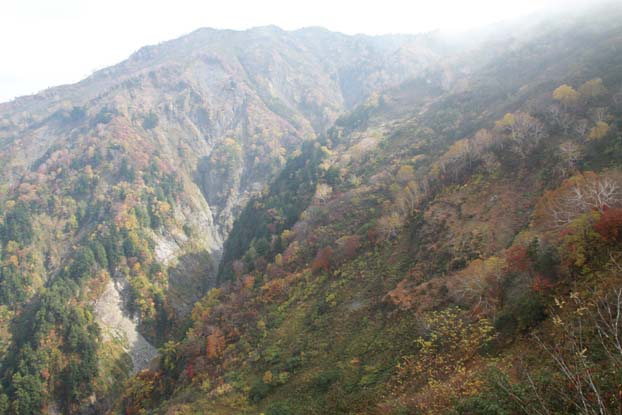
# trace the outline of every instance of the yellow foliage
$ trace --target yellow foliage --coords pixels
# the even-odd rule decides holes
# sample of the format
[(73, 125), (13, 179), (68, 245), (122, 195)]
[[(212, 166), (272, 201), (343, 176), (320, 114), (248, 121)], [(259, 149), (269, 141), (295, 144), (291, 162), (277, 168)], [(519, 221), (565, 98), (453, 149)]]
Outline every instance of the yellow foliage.
[(514, 115), (510, 113), (506, 113), (503, 118), (499, 120), (496, 122), (496, 126), (501, 128), (505, 127), (509, 127), (513, 125), (515, 123), (515, 119)]
[(11, 255), (10, 257), (9, 255), (8, 262), (7, 260), (8, 265), (12, 265), (17, 268), (18, 266), (19, 268), (19, 261), (17, 256), (15, 255)]
[(606, 88), (604, 87), (602, 79), (596, 78), (586, 82), (579, 88), (579, 92), (583, 97), (590, 98), (595, 98), (604, 95), (606, 92)]
[(494, 338), (494, 330), (490, 322), (486, 319), (471, 321), (460, 314), (459, 309), (448, 309), (430, 313), (425, 319), (425, 326), (428, 327), (427, 334), (415, 340), (420, 352), (416, 355), (405, 358), (404, 363), (397, 366), (401, 384), (419, 386), (413, 400), (421, 413), (444, 413), (450, 406), (452, 401), (476, 395), (481, 389), (483, 383), (477, 373), (477, 366), (472, 364), (474, 360), (480, 359), (478, 353), (482, 346)]
[(579, 93), (575, 89), (568, 85), (564, 84), (555, 89), (553, 93), (553, 98), (561, 103), (562, 105), (567, 106), (573, 105), (577, 103), (579, 98)]
[(159, 212), (163, 215), (167, 214), (171, 209), (171, 207), (167, 202), (161, 201), (159, 204), (158, 208)]
[(402, 183), (406, 183), (413, 180), (415, 176), (414, 173), (414, 169), (412, 166), (408, 165), (404, 165), (399, 168), (399, 169), (396, 175), (396, 178), (398, 182)]
[(591, 129), (589, 134), (588, 137), (590, 140), (598, 140), (604, 137), (608, 134), (610, 128), (608, 124), (602, 121), (596, 122), (596, 126)]

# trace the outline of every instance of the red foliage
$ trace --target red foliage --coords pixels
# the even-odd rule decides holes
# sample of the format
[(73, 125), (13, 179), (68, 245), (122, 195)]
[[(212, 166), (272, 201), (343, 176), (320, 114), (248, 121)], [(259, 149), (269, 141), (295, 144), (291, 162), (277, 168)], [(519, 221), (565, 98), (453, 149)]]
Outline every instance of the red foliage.
[(343, 254), (345, 258), (351, 258), (355, 255), (361, 244), (359, 235), (354, 235), (349, 237), (344, 241), (343, 250)]
[(320, 270), (327, 271), (330, 269), (332, 254), (333, 256), (333, 251), (331, 247), (326, 247), (319, 250), (316, 255), (315, 259), (311, 262), (311, 268), (313, 272), (320, 271)]
[(594, 229), (599, 233), (604, 240), (610, 243), (622, 242), (622, 208), (606, 208), (596, 224), (594, 225)]
[(185, 372), (186, 370), (186, 376), (191, 380), (193, 379), (194, 375), (195, 375), (194, 370), (192, 363), (189, 363), (186, 367)]
[(510, 272), (516, 271), (523, 272), (527, 272), (531, 267), (531, 261), (527, 251), (527, 247), (518, 245), (519, 246), (513, 246), (507, 250), (505, 254), (506, 258), (507, 266), (507, 270)]
[(535, 292), (546, 292), (552, 289), (553, 285), (550, 280), (540, 275), (537, 275), (534, 280), (532, 286), (532, 290)]
[(271, 223), (267, 225), (267, 228), (270, 233), (273, 234), (277, 232), (277, 224), (275, 223)]

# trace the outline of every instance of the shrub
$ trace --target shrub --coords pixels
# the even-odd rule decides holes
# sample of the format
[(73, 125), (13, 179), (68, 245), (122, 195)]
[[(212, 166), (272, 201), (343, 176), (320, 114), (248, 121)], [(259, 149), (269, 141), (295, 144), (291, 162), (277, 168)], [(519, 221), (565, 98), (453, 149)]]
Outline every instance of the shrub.
[(546, 318), (546, 311), (544, 303), (540, 295), (529, 292), (519, 297), (516, 301), (506, 306), (497, 316), (494, 323), (496, 330), (506, 335), (511, 335), (518, 331), (524, 332), (533, 327)]

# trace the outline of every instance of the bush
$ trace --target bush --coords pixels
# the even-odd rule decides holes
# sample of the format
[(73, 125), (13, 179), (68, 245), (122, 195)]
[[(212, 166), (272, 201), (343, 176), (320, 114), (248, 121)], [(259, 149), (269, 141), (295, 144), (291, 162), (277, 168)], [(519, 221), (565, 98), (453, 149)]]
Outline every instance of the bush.
[(293, 415), (294, 413), (291, 408), (289, 404), (289, 403), (281, 401), (282, 402), (277, 402), (270, 405), (267, 409), (265, 413), (265, 415)]
[(313, 383), (313, 387), (319, 391), (325, 393), (329, 390), (333, 383), (339, 379), (340, 375), (339, 370), (333, 369), (335, 370), (329, 370), (323, 372), (314, 379)]
[(258, 402), (262, 400), (269, 394), (271, 387), (267, 384), (262, 381), (260, 378), (251, 388), (249, 392), (249, 400), (253, 402)]
[(494, 325), (497, 330), (503, 334), (507, 335), (511, 335), (518, 331), (524, 332), (533, 327), (546, 318), (546, 309), (543, 301), (540, 295), (529, 292), (519, 297), (516, 301), (508, 305), (500, 312), (495, 320)]

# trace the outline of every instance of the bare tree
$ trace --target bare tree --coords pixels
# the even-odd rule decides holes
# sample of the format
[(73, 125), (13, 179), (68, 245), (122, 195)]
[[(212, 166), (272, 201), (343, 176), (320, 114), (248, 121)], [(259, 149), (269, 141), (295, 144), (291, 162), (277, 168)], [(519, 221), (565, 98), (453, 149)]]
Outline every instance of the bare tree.
[(591, 115), (594, 122), (598, 123), (599, 122), (605, 122), (607, 121), (609, 117), (609, 113), (607, 108), (605, 107), (598, 107), (591, 111)]
[(582, 155), (582, 150), (579, 145), (572, 141), (566, 141), (561, 143), (559, 147), (560, 155), (563, 164), (562, 167), (562, 174), (565, 176), (570, 172), (576, 171), (577, 163), (580, 159)]
[(584, 140), (585, 140), (587, 135), (590, 128), (590, 124), (588, 120), (584, 119), (581, 120), (575, 123), (574, 127), (574, 131), (577, 135), (579, 139)]
[(568, 112), (561, 108), (561, 105), (555, 104), (550, 106), (547, 110), (546, 117), (550, 120), (552, 124), (556, 126), (562, 131), (566, 134), (570, 131), (574, 123), (574, 117)]
[(544, 124), (537, 119), (526, 113), (516, 113), (514, 116), (514, 120), (509, 127), (510, 129), (510, 136), (512, 143), (512, 148), (516, 153), (522, 157), (526, 157), (526, 155), (532, 151), (547, 134)]
[(601, 212), (608, 207), (616, 207), (622, 205), (622, 195), (620, 187), (620, 180), (614, 177), (600, 176), (592, 173), (581, 175), (569, 180), (565, 186), (553, 197), (548, 200), (546, 207), (555, 227), (564, 227), (574, 220), (578, 216), (586, 212), (593, 210)]
[[(559, 315), (554, 313), (553, 319), (556, 340), (546, 340), (537, 335), (533, 336), (537, 344), (546, 352), (558, 373), (564, 379), (563, 383), (551, 385), (557, 397), (579, 414), (586, 415), (614, 415), (622, 413), (622, 399), (615, 383), (611, 385), (608, 379), (602, 376), (602, 367), (606, 367), (608, 373), (618, 373), (622, 368), (622, 288), (617, 288), (611, 293), (594, 302), (588, 302), (582, 299), (575, 293), (571, 294), (569, 304), (573, 307), (563, 320)], [(522, 372), (530, 388), (520, 394), (508, 383), (507, 379), (496, 379), (496, 383), (511, 399), (515, 401), (524, 413), (545, 415), (558, 413), (543, 394), (541, 386), (536, 383), (528, 369), (523, 368)], [(556, 303), (560, 309), (569, 306), (565, 301)]]

